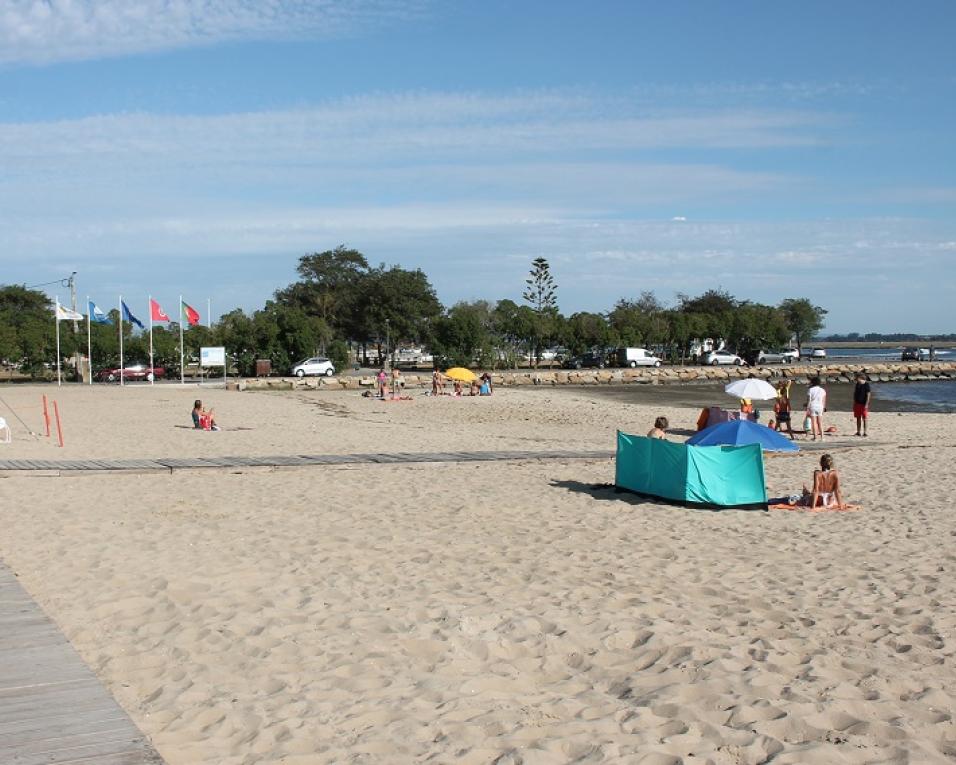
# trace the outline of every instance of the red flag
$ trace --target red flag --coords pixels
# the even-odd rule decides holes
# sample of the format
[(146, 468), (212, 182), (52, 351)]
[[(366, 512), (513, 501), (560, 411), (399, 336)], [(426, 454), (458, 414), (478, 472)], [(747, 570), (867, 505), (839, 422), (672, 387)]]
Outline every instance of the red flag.
[(168, 315), (163, 311), (157, 301), (151, 298), (150, 299), (151, 320), (159, 322), (170, 322)]
[(200, 314), (193, 308), (184, 302), (182, 304), (182, 312), (183, 318), (187, 321), (190, 326), (195, 326), (199, 324), (200, 320)]

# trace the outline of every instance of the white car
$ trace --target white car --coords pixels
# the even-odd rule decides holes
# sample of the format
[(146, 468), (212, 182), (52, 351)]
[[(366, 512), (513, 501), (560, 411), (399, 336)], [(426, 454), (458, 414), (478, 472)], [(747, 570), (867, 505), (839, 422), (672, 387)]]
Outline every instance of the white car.
[(620, 366), (628, 366), (632, 368), (639, 366), (643, 366), (660, 367), (662, 362), (660, 358), (643, 348), (622, 348), (618, 350), (618, 362)]
[(727, 350), (717, 350), (707, 354), (704, 359), (704, 363), (711, 366), (722, 365), (744, 365), (744, 360), (739, 356)]
[(328, 358), (320, 357), (314, 357), (303, 361), (293, 367), (292, 374), (298, 377), (311, 376), (333, 376), (335, 372), (334, 366)]

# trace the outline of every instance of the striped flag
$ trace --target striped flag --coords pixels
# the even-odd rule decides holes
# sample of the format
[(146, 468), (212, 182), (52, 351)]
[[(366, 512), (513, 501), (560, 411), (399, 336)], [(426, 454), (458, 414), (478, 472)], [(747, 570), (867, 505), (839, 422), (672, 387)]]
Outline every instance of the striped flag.
[(197, 326), (200, 322), (200, 313), (184, 302), (181, 302), (181, 307), (182, 319), (190, 325), (188, 326)]

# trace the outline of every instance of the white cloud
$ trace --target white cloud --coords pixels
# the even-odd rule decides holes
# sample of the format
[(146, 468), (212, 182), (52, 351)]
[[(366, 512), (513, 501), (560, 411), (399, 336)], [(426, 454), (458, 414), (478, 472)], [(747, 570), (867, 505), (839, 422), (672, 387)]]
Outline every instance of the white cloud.
[(213, 44), (217, 42), (244, 39), (285, 39), (332, 36), (350, 33), (357, 29), (415, 15), (421, 12), (424, 0), (5, 0), (0, 10), (0, 63), (39, 63), (107, 57)]

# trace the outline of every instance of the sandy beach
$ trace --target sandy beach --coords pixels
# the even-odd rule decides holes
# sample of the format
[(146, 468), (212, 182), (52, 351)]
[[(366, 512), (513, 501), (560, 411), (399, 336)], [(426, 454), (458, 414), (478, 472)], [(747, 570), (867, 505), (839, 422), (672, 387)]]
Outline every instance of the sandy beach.
[[(192, 470), (168, 473), (70, 474), (0, 472), (0, 555), (170, 764), (451, 763), (951, 763), (956, 756), (956, 580), (956, 523), (948, 494), (956, 451), (955, 415), (875, 412), (869, 439), (855, 439), (848, 409), (826, 415), (841, 433), (829, 442), (849, 498), (863, 509), (848, 513), (698, 511), (655, 503), (611, 491), (613, 459)], [(500, 450), (613, 449), (616, 429), (643, 434), (662, 413), (679, 432), (693, 429), (700, 408), (659, 401), (653, 392), (624, 401), (583, 390), (500, 389), (490, 398), (415, 397), (411, 402), (380, 402), (342, 391), (235, 392), (175, 386), (22, 386), (0, 389), (0, 414), (13, 426), (13, 443), (0, 446), (0, 459), (62, 459)], [(821, 452), (810, 450), (765, 461), (770, 495), (790, 494), (808, 481)], [(58, 400), (66, 446), (27, 431), (42, 432), (41, 395)], [(212, 434), (189, 429), (189, 409), (197, 396), (215, 409), (224, 431)]]

